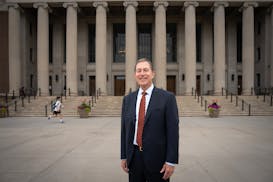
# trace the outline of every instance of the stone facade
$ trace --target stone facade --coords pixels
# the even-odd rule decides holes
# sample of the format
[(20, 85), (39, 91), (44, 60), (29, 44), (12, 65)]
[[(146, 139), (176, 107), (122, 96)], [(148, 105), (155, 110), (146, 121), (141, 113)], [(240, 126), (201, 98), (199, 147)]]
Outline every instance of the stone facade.
[(246, 0), (242, 1), (236, 0), (223, 2), (219, 0), (181, 1), (177, 0), (169, 1), (119, 1), (115, 0), (103, 1), (73, 0), (73, 2), (66, 0), (48, 0), (42, 1), (36, 0), (1, 0), (0, 5), (0, 18), (8, 19), (0, 26), (6, 26), (8, 31), (8, 44), (1, 45), (3, 50), (7, 49), (9, 53), (1, 52), (1, 63), (10, 71), (1, 73), (1, 91), (17, 91), (23, 86), (28, 89), (37, 89), (41, 95), (58, 95), (66, 93), (72, 95), (93, 95), (97, 89), (104, 95), (123, 95), (137, 88), (134, 79), (134, 67), (137, 59), (143, 55), (150, 55), (156, 75), (154, 82), (156, 86), (173, 92), (177, 95), (192, 95), (195, 91), (199, 94), (211, 94), (220, 95), (224, 89), (235, 94), (251, 95), (255, 93), (256, 88), (273, 88), (273, 20), (272, 1), (264, 0), (255, 2)]

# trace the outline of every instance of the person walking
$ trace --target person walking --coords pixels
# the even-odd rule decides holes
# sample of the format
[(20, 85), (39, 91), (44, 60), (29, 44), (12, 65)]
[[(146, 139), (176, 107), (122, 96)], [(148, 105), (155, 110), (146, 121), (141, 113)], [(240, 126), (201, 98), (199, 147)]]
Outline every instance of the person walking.
[(49, 114), (48, 119), (50, 119), (54, 117), (58, 117), (60, 122), (60, 123), (64, 123), (63, 118), (63, 116), (61, 112), (61, 109), (64, 107), (60, 100), (61, 97), (58, 96), (56, 99), (56, 101), (53, 105), (52, 107), (53, 111), (52, 116), (50, 115)]
[(129, 175), (129, 182), (162, 182), (169, 181), (171, 176), (174, 172), (175, 167), (178, 163), (179, 143), (179, 121), (177, 105), (175, 96), (171, 93), (155, 87), (152, 81), (155, 75), (152, 67), (152, 63), (146, 58), (141, 58), (137, 63), (135, 67), (135, 77), (136, 81), (139, 86), (138, 90), (124, 97), (122, 106), (121, 123), (121, 168)]

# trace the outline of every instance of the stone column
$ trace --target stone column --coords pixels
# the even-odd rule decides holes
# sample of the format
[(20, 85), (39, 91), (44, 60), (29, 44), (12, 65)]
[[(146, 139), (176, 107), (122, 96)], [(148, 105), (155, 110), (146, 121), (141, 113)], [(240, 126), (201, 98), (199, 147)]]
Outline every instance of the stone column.
[(17, 95), (19, 92), (19, 90), (21, 86), (21, 63), (20, 58), (21, 60), (20, 49), (20, 8), (18, 4), (8, 4), (8, 16), (9, 22), (8, 20), (9, 42), (9, 91), (11, 94), (14, 90)]
[(251, 95), (251, 90), (254, 89), (254, 37), (254, 7), (256, 7), (259, 5), (256, 3), (244, 3), (242, 9), (243, 7), (242, 24), (242, 53), (242, 69), (243, 75), (242, 94), (245, 95)]
[(168, 2), (154, 2), (155, 16), (155, 50), (154, 69), (156, 74), (155, 79), (155, 85), (160, 88), (165, 89), (167, 85), (166, 80), (167, 74), (166, 68), (167, 70), (166, 64), (167, 66), (167, 54), (166, 49), (167, 45), (166, 42), (166, 9), (168, 5)]
[(196, 2), (186, 2), (184, 3), (185, 11), (185, 95), (191, 95), (192, 93), (192, 89), (196, 90), (196, 18), (195, 9), (199, 4)]
[(270, 82), (270, 87), (273, 88), (273, 5), (271, 8), (271, 20), (270, 18), (271, 24), (271, 29), (270, 27), (271, 32), (270, 30), (271, 34), (270, 36), (271, 38), (271, 50), (270, 53), (271, 51), (270, 59), (271, 57), (270, 61), (271, 59), (270, 66), (270, 79), (271, 77)]
[(70, 94), (76, 96), (78, 95), (78, 88), (77, 61), (77, 10), (78, 6), (77, 3), (65, 3), (64, 2), (63, 7), (67, 9), (66, 24), (66, 80), (66, 87), (68, 92), (70, 88)]
[(96, 7), (96, 44), (95, 42), (96, 48), (96, 57), (95, 55), (96, 63), (96, 89), (99, 89), (102, 95), (107, 95), (107, 84), (106, 86), (107, 80), (107, 68), (106, 70), (107, 62), (106, 58), (107, 59), (106, 55), (107, 49), (107, 21), (107, 15), (106, 13), (108, 4), (106, 3), (108, 2), (94, 2), (92, 6)]
[(224, 2), (215, 2), (214, 5), (214, 95), (221, 95), (222, 89), (226, 87), (226, 86), (225, 80), (226, 82), (225, 74), (226, 68), (226, 64), (225, 57), (226, 59), (225, 50), (225, 9), (228, 5), (228, 3)]
[(126, 53), (125, 69), (126, 82), (125, 84), (126, 88), (125, 90), (126, 94), (130, 92), (130, 90), (134, 91), (136, 88), (136, 82), (134, 78), (134, 67), (136, 63), (137, 57), (137, 40), (136, 13), (136, 9), (138, 5), (139, 4), (135, 1), (126, 1), (122, 4), (125, 6), (126, 12), (126, 51), (125, 49)]
[(34, 8), (37, 8), (37, 80), (38, 88), (40, 91), (36, 94), (41, 94), (41, 96), (48, 96), (49, 94), (49, 27), (48, 8), (48, 4), (46, 3), (37, 3), (33, 4)]

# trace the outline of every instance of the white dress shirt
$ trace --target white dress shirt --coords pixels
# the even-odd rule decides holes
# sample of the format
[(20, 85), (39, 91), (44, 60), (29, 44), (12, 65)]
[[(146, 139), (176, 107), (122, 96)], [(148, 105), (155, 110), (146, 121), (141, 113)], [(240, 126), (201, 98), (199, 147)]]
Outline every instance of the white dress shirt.
[[(136, 111), (136, 122), (135, 127), (134, 142), (133, 140), (134, 145), (138, 145), (136, 139), (137, 141), (137, 137), (138, 121), (139, 109), (142, 96), (142, 94), (144, 90), (141, 88), (139, 88), (138, 94), (137, 96), (136, 109), (135, 113)], [(145, 116), (146, 114), (146, 113), (149, 103), (151, 96), (154, 86), (153, 84), (144, 92), (146, 92), (145, 101)]]

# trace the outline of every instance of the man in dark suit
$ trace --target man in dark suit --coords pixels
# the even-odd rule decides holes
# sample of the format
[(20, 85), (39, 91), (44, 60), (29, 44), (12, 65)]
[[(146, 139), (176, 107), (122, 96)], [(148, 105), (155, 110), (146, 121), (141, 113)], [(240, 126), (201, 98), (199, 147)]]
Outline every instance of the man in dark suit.
[(152, 68), (151, 62), (145, 58), (138, 61), (135, 67), (135, 78), (140, 88), (136, 91), (124, 97), (122, 107), (121, 130), (121, 166), (123, 170), (129, 174), (129, 182), (158, 182), (169, 181), (170, 176), (173, 174), (175, 166), (178, 162), (179, 130), (179, 122), (178, 111), (175, 96), (167, 91), (154, 87), (152, 80), (153, 80), (155, 74)]

